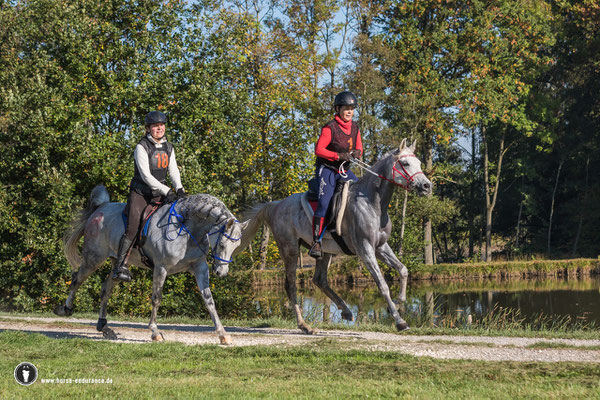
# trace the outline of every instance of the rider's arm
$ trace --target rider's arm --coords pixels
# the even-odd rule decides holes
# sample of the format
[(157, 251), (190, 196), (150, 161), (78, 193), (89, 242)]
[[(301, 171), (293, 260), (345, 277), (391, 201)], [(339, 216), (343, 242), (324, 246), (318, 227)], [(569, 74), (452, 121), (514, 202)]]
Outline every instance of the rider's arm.
[(177, 166), (177, 164), (175, 154), (175, 150), (173, 149), (171, 153), (168, 169), (170, 179), (176, 191), (183, 188), (183, 186), (181, 182), (180, 172)]
[(363, 148), (361, 136), (361, 132), (359, 130), (357, 136), (356, 140), (356, 144), (355, 148), (356, 150), (360, 150), (361, 156), (363, 152)]
[(135, 149), (134, 154), (134, 159), (140, 173), (142, 180), (153, 190), (158, 190), (161, 194), (166, 195), (170, 189), (168, 186), (164, 185), (151, 175), (147, 152), (142, 145), (138, 144)]
[(331, 140), (331, 129), (326, 126), (322, 128), (321, 134), (319, 138), (315, 147), (315, 154), (319, 157), (324, 158), (331, 161), (337, 161), (339, 157), (337, 152), (331, 151), (325, 148), (330, 144)]

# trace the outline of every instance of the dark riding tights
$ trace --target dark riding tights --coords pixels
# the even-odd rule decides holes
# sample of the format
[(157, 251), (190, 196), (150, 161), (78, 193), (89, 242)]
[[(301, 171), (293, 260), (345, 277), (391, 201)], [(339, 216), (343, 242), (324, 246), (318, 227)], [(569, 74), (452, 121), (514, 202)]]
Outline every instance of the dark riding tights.
[(132, 190), (129, 197), (125, 212), (128, 218), (126, 231), (125, 233), (129, 239), (133, 242), (136, 238), (140, 227), (142, 214), (146, 206), (152, 202), (158, 202), (161, 197), (144, 196)]

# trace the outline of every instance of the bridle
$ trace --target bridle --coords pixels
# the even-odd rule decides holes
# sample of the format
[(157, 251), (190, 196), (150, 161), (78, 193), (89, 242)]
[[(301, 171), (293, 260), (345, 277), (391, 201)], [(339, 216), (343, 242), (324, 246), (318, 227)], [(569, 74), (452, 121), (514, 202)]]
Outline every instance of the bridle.
[[(176, 200), (172, 204), (169, 210), (169, 214), (166, 226), (178, 223), (181, 224), (175, 238), (168, 237), (168, 231), (166, 235), (167, 240), (173, 241), (177, 237), (179, 237), (184, 230), (207, 257), (208, 254), (184, 224), (185, 218), (175, 210)], [(213, 225), (205, 237), (210, 245), (210, 236), (219, 234), (214, 246), (211, 250), (210, 256), (215, 260), (227, 263), (231, 263), (233, 259), (228, 259), (230, 260), (223, 259), (216, 255), (218, 246), (220, 243), (223, 237), (232, 241), (237, 241), (241, 239), (241, 237), (235, 239), (225, 232), (226, 220), (220, 226), (217, 230), (210, 232), (217, 224)], [(176, 222), (170, 221), (173, 216), (176, 220)], [(236, 219), (234, 223), (240, 223)]]
[[(405, 155), (398, 158), (392, 167), (392, 180), (383, 175), (379, 174), (372, 170), (370, 166), (362, 161), (355, 158), (350, 161), (355, 164), (359, 167), (368, 172), (380, 178), (403, 188), (410, 191), (410, 185), (414, 180), (415, 176), (420, 174), (424, 174), (421, 170), (411, 175), (410, 175), (406, 169), (400, 161), (404, 158), (413, 157), (417, 158), (413, 153)], [(406, 181), (406, 185), (401, 184), (395, 181), (395, 176), (397, 172)], [(401, 170), (395, 166), (399, 163)]]

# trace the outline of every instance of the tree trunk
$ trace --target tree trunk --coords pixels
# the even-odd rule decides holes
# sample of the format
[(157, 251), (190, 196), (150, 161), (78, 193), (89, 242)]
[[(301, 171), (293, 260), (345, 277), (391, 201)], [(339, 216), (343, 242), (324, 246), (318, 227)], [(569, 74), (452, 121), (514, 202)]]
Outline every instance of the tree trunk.
[[(576, 257), (578, 244), (580, 237), (584, 215), (584, 206), (586, 202), (584, 201), (580, 209), (580, 216), (576, 235), (573, 246), (572, 257)], [(589, 158), (588, 156), (586, 163), (585, 187), (583, 195), (583, 199), (586, 200), (587, 198), (589, 179)]]
[(400, 231), (400, 243), (398, 251), (398, 256), (401, 260), (403, 253), (403, 241), (405, 230), (405, 222), (407, 205), (408, 197), (408, 190), (405, 190), (403, 205), (402, 210), (401, 226)]
[[(475, 213), (473, 207), (475, 203), (475, 185), (476, 181), (473, 179), (470, 185), (470, 206), (468, 209), (468, 220), (469, 242), (468, 257), (473, 257), (474, 252), (475, 232), (475, 223), (474, 225)], [(472, 176), (475, 176), (476, 166), (476, 135), (475, 130), (473, 130), (471, 140), (471, 172)]]
[(266, 266), (267, 253), (270, 234), (270, 232), (269, 228), (265, 225), (264, 227), (263, 225), (263, 231), (261, 239), (260, 250), (259, 252), (260, 260), (259, 270), (264, 270)]
[(491, 235), (492, 229), (492, 217), (494, 208), (497, 200), (497, 196), (499, 187), (502, 162), (505, 151), (504, 147), (505, 141), (506, 131), (503, 131), (501, 139), (496, 172), (496, 183), (493, 188), (490, 188), (489, 173), (489, 152), (486, 132), (486, 128), (482, 126), (482, 143), (484, 151), (484, 178), (485, 190), (486, 212), (486, 217), (485, 234), (486, 240), (484, 261), (492, 261)]
[(552, 195), (551, 207), (550, 212), (549, 218), (549, 222), (547, 238), (547, 253), (550, 254), (551, 248), (551, 232), (553, 219), (555, 200), (560, 174), (564, 160), (561, 160), (557, 171), (555, 183)]
[[(426, 217), (423, 222), (424, 238), (425, 245), (424, 246), (424, 257), (426, 265), (433, 265), (434, 261), (433, 256), (432, 229), (432, 225), (430, 219)], [(426, 171), (431, 171), (432, 167), (432, 154), (431, 141), (428, 141), (426, 145), (425, 156), (424, 162), (426, 166)]]

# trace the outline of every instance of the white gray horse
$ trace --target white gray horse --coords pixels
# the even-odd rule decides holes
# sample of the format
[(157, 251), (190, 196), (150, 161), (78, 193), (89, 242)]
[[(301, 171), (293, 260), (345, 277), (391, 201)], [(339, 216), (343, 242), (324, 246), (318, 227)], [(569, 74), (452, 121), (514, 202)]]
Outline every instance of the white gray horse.
[[(349, 188), (348, 201), (341, 225), (341, 235), (351, 252), (359, 256), (371, 274), (388, 305), (389, 310), (399, 331), (408, 330), (408, 325), (400, 316), (390, 295), (389, 289), (378, 264), (377, 259), (396, 269), (400, 273), (401, 285), (400, 301), (406, 301), (407, 268), (400, 262), (387, 242), (390, 236), (392, 225), (387, 212), (394, 190), (399, 186), (415, 190), (422, 195), (430, 195), (433, 186), (421, 170), (421, 163), (414, 155), (415, 143), (408, 147), (404, 139), (399, 148), (387, 154), (374, 165), (367, 174)], [(312, 243), (311, 221), (308, 217), (302, 204), (302, 193), (297, 193), (279, 201), (260, 204), (245, 215), (244, 229), (241, 246), (236, 249), (235, 254), (247, 246), (260, 226), (266, 223), (271, 230), (286, 268), (285, 288), (290, 302), (294, 307), (299, 328), (306, 333), (311, 334), (315, 332), (303, 319), (301, 309), (297, 302), (296, 293), (296, 271), (300, 244)], [(327, 273), (333, 254), (343, 254), (342, 250), (330, 234), (326, 233), (322, 241), (324, 256), (317, 261), (313, 281), (337, 306), (342, 312), (342, 319), (353, 320), (353, 314), (341, 298), (333, 291), (328, 282)]]
[[(213, 272), (220, 277), (227, 275), (233, 251), (241, 244), (242, 225), (219, 199), (207, 194), (197, 194), (181, 199), (173, 205), (164, 205), (155, 212), (148, 227), (147, 238), (142, 248), (146, 255), (154, 264), (153, 277), (152, 310), (149, 326), (153, 340), (160, 341), (163, 337), (156, 324), (157, 312), (161, 302), (163, 284), (168, 275), (186, 271), (193, 273), (222, 344), (228, 344), (232, 341), (220, 321), (209, 286), (209, 268), (206, 257), (213, 257)], [(104, 186), (98, 185), (92, 191), (88, 205), (72, 223), (64, 238), (64, 253), (73, 270), (70, 292), (65, 304), (55, 307), (54, 311), (58, 316), (72, 315), (75, 294), (83, 282), (110, 257), (115, 262), (120, 238), (125, 229), (122, 213), (126, 204), (110, 202), (109, 194)], [(115, 334), (106, 326), (107, 302), (116, 284), (109, 275), (102, 286), (101, 303), (97, 330)], [(129, 260), (131, 264), (147, 268), (142, 262), (139, 251), (133, 248)], [(81, 256), (78, 250), (78, 242), (83, 235), (84, 240)]]

